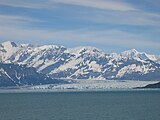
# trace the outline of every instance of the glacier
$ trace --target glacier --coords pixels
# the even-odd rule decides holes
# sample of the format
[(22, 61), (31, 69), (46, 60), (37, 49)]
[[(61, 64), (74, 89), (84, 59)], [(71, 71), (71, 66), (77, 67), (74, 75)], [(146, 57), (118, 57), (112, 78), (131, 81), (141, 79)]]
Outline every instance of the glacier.
[(43, 91), (47, 90), (54, 91), (85, 91), (89, 90), (87, 91), (102, 90), (120, 90), (131, 89), (139, 87), (143, 87), (149, 84), (153, 84), (159, 82), (157, 81), (143, 81), (123, 80), (119, 81), (121, 80), (93, 80), (95, 81), (91, 80), (74, 80), (74, 83), (72, 80), (72, 83), (68, 84), (57, 84), (43, 85), (39, 85), (35, 86), (27, 87), (24, 89), (23, 87), (23, 90), (36, 90), (40, 91), (39, 90)]

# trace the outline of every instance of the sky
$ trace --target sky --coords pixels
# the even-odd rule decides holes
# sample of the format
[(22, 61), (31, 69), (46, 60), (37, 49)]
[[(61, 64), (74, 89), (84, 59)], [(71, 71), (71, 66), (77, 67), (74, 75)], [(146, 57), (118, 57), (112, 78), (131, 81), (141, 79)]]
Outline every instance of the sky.
[(69, 48), (71, 47), (84, 46), (93, 46), (98, 48), (107, 53), (116, 52), (118, 53), (126, 50), (133, 49), (137, 49), (138, 51), (145, 52), (152, 54), (160, 54), (160, 0), (0, 0), (0, 43), (4, 42), (9, 40), (18, 43), (27, 43), (39, 45), (47, 44), (62, 45)]

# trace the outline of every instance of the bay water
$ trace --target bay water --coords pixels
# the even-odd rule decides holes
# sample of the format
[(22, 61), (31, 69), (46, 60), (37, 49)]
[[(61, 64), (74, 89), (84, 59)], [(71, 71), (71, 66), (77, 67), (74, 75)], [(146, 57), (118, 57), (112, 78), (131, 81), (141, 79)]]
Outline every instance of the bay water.
[(160, 90), (148, 90), (146, 91), (108, 91), (86, 92), (36, 92), (38, 93), (33, 92), (27, 93), (0, 93), (0, 120), (160, 120)]

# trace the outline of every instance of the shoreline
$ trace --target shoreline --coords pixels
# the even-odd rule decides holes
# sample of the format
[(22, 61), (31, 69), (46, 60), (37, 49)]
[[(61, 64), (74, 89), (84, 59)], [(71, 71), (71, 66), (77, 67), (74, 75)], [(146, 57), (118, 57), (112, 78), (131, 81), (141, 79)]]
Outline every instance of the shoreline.
[(143, 89), (139, 88), (132, 88), (124, 89), (126, 88), (122, 89), (124, 88), (114, 89), (110, 88), (112, 89), (86, 89), (82, 90), (72, 89), (59, 90), (51, 89), (35, 90), (31, 89), (33, 90), (29, 89), (2, 89), (4, 90), (0, 89), (0, 94), (7, 93), (67, 93), (74, 92), (72, 93), (76, 92), (75, 93), (95, 92), (134, 92), (132, 91), (136, 92), (135, 91), (139, 92), (144, 91), (160, 91), (160, 88), (141, 88)]

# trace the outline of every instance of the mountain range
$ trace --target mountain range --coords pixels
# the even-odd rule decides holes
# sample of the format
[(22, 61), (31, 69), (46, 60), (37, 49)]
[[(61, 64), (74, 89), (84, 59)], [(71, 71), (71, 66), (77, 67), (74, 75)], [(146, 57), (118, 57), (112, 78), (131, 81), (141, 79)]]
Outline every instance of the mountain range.
[(6, 41), (0, 45), (0, 62), (3, 64), (11, 64), (24, 65), (28, 67), (34, 68), (39, 74), (43, 74), (52, 78), (57, 79), (82, 79), (105, 80), (107, 79), (112, 80), (150, 80), (160, 80), (160, 55), (151, 55), (144, 52), (138, 52), (137, 50), (133, 49), (119, 53), (115, 53), (107, 54), (96, 48), (95, 47), (85, 46), (73, 48), (67, 48), (63, 46), (53, 45), (43, 45), (39, 46), (30, 44), (17, 44), (10, 41)]

